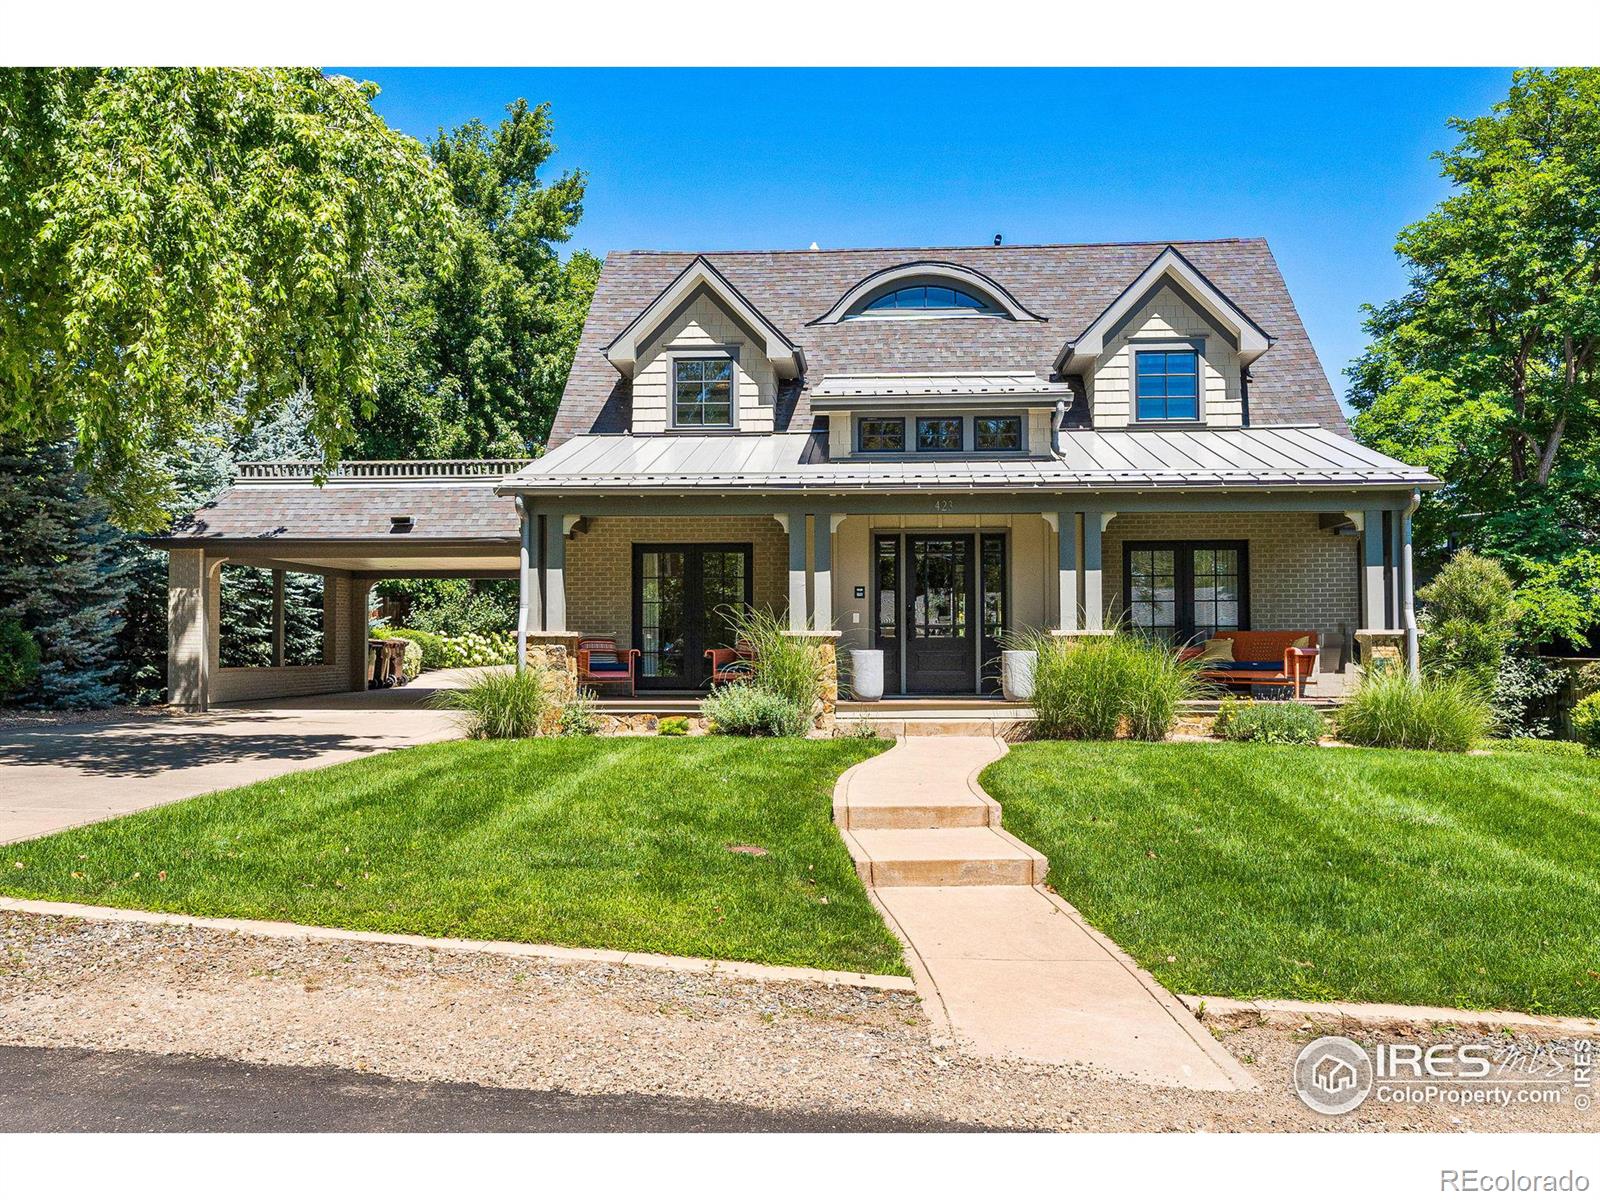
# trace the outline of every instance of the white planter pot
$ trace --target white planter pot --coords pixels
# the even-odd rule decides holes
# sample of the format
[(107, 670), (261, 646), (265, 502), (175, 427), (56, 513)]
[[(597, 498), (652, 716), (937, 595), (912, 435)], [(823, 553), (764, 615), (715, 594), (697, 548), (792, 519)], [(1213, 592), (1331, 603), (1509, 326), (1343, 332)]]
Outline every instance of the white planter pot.
[(1034, 690), (1034, 677), (1037, 655), (1035, 651), (1019, 650), (1009, 650), (1001, 652), (1001, 677), (1002, 693), (1007, 701), (1018, 702), (1030, 700)]
[(851, 690), (855, 699), (859, 701), (877, 701), (882, 699), (884, 691), (884, 675), (883, 654), (882, 650), (851, 650)]

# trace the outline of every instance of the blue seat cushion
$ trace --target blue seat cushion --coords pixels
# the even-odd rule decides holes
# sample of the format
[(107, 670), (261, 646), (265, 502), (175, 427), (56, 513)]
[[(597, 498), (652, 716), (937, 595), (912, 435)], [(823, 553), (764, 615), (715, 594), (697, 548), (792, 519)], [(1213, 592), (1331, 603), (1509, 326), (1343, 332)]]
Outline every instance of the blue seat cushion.
[(1230, 661), (1206, 663), (1206, 669), (1230, 671), (1266, 671), (1283, 672), (1283, 662), (1270, 660), (1256, 661), (1235, 660)]
[(629, 669), (629, 664), (621, 661), (596, 661), (591, 659), (589, 663), (589, 670), (594, 673), (612, 672), (619, 673), (627, 673)]

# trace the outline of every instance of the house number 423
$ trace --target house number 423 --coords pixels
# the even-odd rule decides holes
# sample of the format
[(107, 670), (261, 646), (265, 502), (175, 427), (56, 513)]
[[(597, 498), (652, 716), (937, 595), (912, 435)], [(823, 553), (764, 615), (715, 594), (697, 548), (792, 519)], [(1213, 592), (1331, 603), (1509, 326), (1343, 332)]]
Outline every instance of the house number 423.
[(953, 512), (955, 509), (955, 502), (950, 499), (935, 499), (933, 502), (933, 510), (936, 512)]

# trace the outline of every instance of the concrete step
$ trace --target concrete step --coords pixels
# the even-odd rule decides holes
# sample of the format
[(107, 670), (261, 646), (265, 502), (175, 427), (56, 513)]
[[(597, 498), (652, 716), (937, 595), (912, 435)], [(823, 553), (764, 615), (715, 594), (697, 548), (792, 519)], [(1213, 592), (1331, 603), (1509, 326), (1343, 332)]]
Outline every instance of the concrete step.
[(856, 844), (851, 848), (859, 874), (868, 887), (904, 887), (1008, 885), (1028, 886), (1044, 881), (1047, 865), (1044, 857), (996, 827), (928, 829), (850, 829), (844, 836)]
[(945, 797), (897, 797), (890, 799), (879, 798), (852, 801), (848, 807), (836, 807), (833, 819), (841, 829), (935, 829), (981, 827), (1000, 823), (998, 805), (988, 804), (974, 795)]

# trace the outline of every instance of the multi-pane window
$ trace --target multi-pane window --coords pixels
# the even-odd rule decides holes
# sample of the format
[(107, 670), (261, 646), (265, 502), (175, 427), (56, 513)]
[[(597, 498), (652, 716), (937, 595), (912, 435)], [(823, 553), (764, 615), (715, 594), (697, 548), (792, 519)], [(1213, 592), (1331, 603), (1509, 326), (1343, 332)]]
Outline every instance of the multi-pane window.
[(1137, 629), (1166, 640), (1181, 641), (1212, 637), (1216, 632), (1245, 628), (1247, 581), (1246, 548), (1244, 542), (1172, 542), (1168, 543), (1130, 543), (1125, 546), (1124, 561), (1130, 623)]
[(918, 451), (947, 452), (960, 452), (963, 448), (963, 420), (959, 417), (918, 417), (917, 422), (917, 447)]
[(858, 449), (863, 452), (901, 452), (905, 451), (906, 423), (904, 417), (863, 417), (858, 422)]
[(980, 311), (988, 307), (981, 299), (963, 290), (937, 285), (913, 285), (891, 291), (874, 299), (862, 311), (879, 314), (892, 311), (921, 310), (957, 310)]
[(733, 423), (733, 365), (731, 359), (723, 357), (673, 359), (674, 389), (674, 425), (682, 427), (731, 427)]
[(1199, 358), (1195, 351), (1136, 351), (1135, 389), (1136, 413), (1138, 420), (1197, 420), (1199, 415)]
[(974, 418), (974, 443), (976, 451), (1017, 451), (1022, 449), (1022, 418), (1017, 415)]

